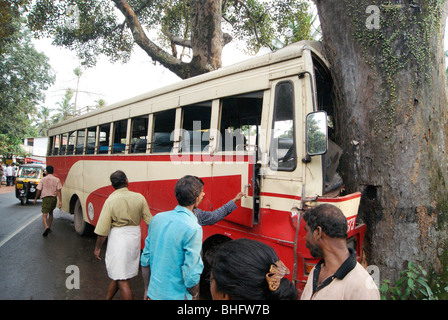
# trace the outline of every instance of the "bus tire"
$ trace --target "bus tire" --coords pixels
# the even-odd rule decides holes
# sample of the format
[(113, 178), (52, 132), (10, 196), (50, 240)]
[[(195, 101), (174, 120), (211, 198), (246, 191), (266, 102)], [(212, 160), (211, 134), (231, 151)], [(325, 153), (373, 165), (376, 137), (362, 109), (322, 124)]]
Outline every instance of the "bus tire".
[(77, 234), (81, 236), (85, 236), (91, 234), (93, 230), (93, 226), (85, 221), (83, 217), (83, 213), (81, 203), (79, 199), (77, 199), (74, 208), (74, 228)]

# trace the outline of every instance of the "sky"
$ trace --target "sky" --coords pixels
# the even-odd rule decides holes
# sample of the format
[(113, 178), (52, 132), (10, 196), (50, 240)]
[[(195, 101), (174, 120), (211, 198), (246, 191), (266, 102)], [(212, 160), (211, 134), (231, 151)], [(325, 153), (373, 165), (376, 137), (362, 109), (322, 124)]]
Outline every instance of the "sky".
[[(125, 64), (120, 62), (112, 63), (105, 57), (100, 57), (97, 64), (94, 68), (82, 68), (82, 75), (79, 82), (77, 105), (77, 109), (89, 106), (94, 106), (99, 99), (105, 100), (108, 105), (130, 98), (181, 80), (171, 72), (158, 64), (154, 64), (147, 54), (140, 48), (136, 46), (129, 62)], [(49, 62), (56, 75), (56, 83), (45, 92), (46, 96), (45, 106), (54, 109), (58, 108), (57, 102), (62, 102), (65, 92), (67, 88), (76, 89), (77, 85), (77, 79), (73, 70), (79, 66), (79, 61), (74, 52), (64, 48), (52, 46), (49, 39), (34, 40), (35, 47), (38, 51), (42, 52), (49, 58)], [(222, 58), (223, 66), (229, 65), (250, 58), (234, 46), (229, 45), (224, 48)], [(74, 103), (74, 98), (70, 101)]]

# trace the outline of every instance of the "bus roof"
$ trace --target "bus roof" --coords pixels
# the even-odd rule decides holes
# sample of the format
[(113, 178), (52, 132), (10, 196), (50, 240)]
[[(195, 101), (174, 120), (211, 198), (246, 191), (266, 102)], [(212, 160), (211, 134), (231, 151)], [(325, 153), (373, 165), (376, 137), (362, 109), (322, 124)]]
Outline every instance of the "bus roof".
[(239, 73), (253, 69), (255, 69), (276, 63), (296, 58), (301, 57), (304, 49), (310, 50), (314, 56), (321, 60), (324, 64), (328, 66), (328, 62), (323, 57), (321, 53), (321, 43), (316, 41), (309, 41), (305, 40), (294, 43), (276, 51), (272, 52), (225, 67), (219, 69), (208, 73), (183, 80), (177, 82), (148, 92), (104, 107), (73, 118), (64, 121), (51, 126), (50, 129), (55, 129), (77, 121), (101, 114), (105, 112), (109, 111), (137, 103), (148, 99), (157, 97), (165, 94), (197, 85), (205, 82)]

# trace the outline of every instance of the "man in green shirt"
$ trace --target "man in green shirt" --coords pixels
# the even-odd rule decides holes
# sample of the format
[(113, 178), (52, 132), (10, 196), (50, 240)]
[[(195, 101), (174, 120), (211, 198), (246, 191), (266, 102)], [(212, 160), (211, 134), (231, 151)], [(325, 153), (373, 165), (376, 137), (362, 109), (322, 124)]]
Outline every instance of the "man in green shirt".
[(106, 238), (109, 236), (105, 259), (106, 269), (111, 280), (106, 299), (111, 300), (119, 288), (125, 300), (132, 300), (133, 296), (129, 280), (138, 274), (141, 238), (140, 223), (142, 218), (147, 225), (148, 225), (152, 217), (147, 202), (143, 195), (128, 190), (128, 180), (124, 172), (120, 171), (115, 171), (110, 177), (111, 183), (115, 190), (108, 198), (104, 204), (97, 224), (94, 232), (98, 235), (94, 252), (95, 256), (100, 260), (100, 254), (101, 248)]

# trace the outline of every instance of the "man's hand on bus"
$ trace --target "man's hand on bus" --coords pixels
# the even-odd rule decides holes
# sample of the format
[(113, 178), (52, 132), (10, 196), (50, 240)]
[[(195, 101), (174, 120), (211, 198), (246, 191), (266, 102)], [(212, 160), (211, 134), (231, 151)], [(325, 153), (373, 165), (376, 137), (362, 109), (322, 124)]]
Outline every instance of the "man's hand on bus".
[(240, 201), (243, 196), (246, 197), (246, 194), (243, 192), (239, 192), (235, 197), (233, 200), (235, 203), (239, 203), (237, 202)]

